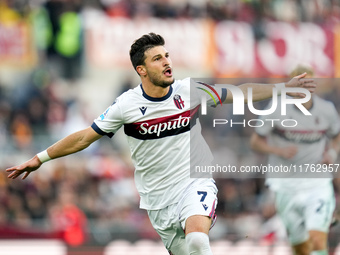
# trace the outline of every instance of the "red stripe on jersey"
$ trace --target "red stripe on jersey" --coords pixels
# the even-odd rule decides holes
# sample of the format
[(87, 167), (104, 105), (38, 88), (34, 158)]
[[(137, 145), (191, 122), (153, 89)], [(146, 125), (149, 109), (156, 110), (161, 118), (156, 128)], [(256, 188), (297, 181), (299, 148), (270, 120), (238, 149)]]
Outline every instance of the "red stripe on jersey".
[(124, 126), (124, 130), (126, 135), (131, 136), (138, 139), (145, 140), (163, 138), (163, 137), (175, 135), (186, 132), (190, 130), (192, 126), (196, 124), (196, 120), (198, 116), (198, 112), (199, 106), (195, 108), (178, 114), (157, 118), (134, 123), (126, 124)]
[(216, 198), (213, 203), (211, 212), (209, 213), (209, 217), (213, 217), (213, 216), (215, 213), (215, 206)]
[(291, 129), (287, 130), (278, 128), (273, 129), (273, 134), (278, 136), (286, 140), (301, 143), (313, 143), (318, 141), (324, 138), (326, 134), (326, 130), (297, 130)]

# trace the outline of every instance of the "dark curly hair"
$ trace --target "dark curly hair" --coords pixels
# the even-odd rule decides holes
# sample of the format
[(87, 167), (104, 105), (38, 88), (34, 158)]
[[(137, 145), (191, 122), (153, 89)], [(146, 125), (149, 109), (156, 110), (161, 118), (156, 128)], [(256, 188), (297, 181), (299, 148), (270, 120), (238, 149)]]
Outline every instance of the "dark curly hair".
[(135, 42), (131, 45), (130, 52), (130, 59), (135, 71), (137, 66), (145, 64), (145, 58), (146, 58), (144, 54), (148, 49), (158, 46), (164, 46), (165, 42), (163, 37), (157, 34), (153, 33), (149, 33), (144, 35), (138, 39), (134, 41)]

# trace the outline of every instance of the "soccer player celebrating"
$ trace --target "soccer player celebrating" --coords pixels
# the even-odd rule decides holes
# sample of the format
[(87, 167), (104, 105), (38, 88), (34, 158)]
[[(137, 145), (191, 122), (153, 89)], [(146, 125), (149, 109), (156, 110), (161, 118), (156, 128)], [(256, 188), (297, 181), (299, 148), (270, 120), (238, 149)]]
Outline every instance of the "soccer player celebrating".
[[(135, 70), (140, 77), (141, 83), (136, 87), (120, 95), (106, 111), (96, 119), (90, 127), (72, 134), (57, 142), (46, 150), (37, 154), (30, 160), (18, 166), (7, 169), (9, 173), (8, 177), (14, 179), (23, 174), (23, 180), (33, 171), (37, 169), (46, 161), (68, 155), (84, 149), (97, 140), (104, 136), (112, 137), (122, 125), (127, 136), (135, 169), (135, 183), (140, 196), (140, 207), (147, 210), (151, 223), (160, 236), (166, 248), (170, 254), (179, 255), (207, 255), (212, 254), (209, 243), (208, 232), (214, 221), (217, 202), (217, 189), (212, 178), (190, 178), (190, 157), (194, 158), (196, 163), (203, 165), (210, 163), (209, 149), (201, 134), (200, 124), (196, 112), (201, 102), (196, 98), (190, 98), (190, 78), (182, 80), (175, 80), (173, 76), (172, 64), (169, 53), (164, 46), (164, 39), (159, 35), (152, 33), (142, 36), (133, 43), (130, 50), (130, 59)], [(246, 96), (248, 87), (252, 87), (254, 100), (261, 100), (272, 97), (273, 87), (301, 87), (313, 92), (316, 86), (313, 79), (305, 79), (303, 74), (292, 79), (285, 84), (243, 84), (239, 86)], [(228, 103), (232, 102), (232, 94), (225, 89), (213, 89), (216, 98)], [(195, 88), (203, 85), (196, 83)], [(190, 145), (190, 136), (193, 141)]]
[[(266, 184), (275, 194), (275, 200), (276, 208), (287, 230), (289, 240), (296, 255), (327, 255), (327, 240), (328, 232), (335, 206), (335, 200), (332, 182), (332, 172), (340, 147), (340, 123), (339, 116), (333, 104), (313, 94), (309, 101), (302, 105), (310, 111), (311, 115), (305, 115), (294, 105), (287, 106), (286, 116), (282, 116), (278, 108), (273, 114), (264, 117), (277, 120), (275, 125), (266, 125), (256, 128), (252, 135), (250, 143), (253, 150), (269, 155), (268, 164), (272, 166), (293, 166), (293, 171), (287, 175), (273, 174), (267, 177)], [(285, 127), (278, 124), (282, 120), (288, 118), (298, 121), (296, 127)], [(300, 72), (306, 72), (310, 77), (314, 73), (309, 67), (299, 66), (292, 72), (292, 76)], [(322, 176), (316, 178), (319, 171), (314, 170), (318, 165), (322, 171)], [(328, 139), (330, 140), (327, 146)]]

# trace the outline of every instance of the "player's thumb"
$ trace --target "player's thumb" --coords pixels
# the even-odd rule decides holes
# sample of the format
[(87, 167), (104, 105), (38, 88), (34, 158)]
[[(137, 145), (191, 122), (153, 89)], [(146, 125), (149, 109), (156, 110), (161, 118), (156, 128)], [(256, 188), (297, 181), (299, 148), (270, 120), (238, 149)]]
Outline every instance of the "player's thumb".
[(303, 78), (308, 74), (305, 72), (299, 75), (294, 77), (295, 78), (299, 79)]

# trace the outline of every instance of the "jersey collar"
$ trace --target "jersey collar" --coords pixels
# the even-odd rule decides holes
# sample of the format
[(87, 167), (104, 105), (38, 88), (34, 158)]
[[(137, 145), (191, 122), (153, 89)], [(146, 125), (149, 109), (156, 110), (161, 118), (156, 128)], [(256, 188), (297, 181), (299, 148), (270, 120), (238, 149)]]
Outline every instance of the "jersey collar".
[(140, 85), (142, 92), (143, 98), (144, 96), (147, 100), (156, 102), (163, 101), (167, 99), (171, 96), (173, 89), (171, 84), (168, 92), (165, 96), (158, 98), (152, 97), (146, 94), (142, 86), (142, 84), (140, 84)]

